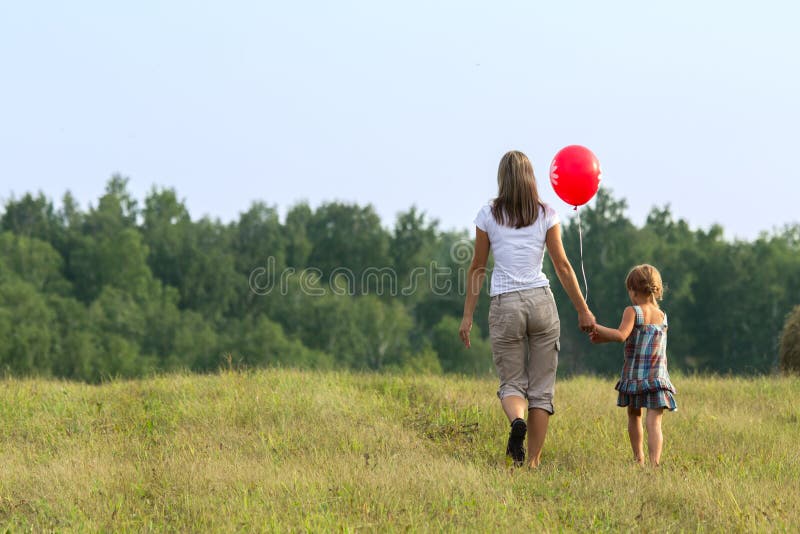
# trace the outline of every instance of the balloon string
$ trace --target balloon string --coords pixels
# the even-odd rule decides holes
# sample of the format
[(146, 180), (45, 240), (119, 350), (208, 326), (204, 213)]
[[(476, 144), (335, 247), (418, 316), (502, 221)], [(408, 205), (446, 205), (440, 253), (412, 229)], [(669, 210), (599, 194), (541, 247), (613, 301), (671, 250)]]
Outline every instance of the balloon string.
[(584, 267), (583, 256), (582, 231), (580, 213), (576, 205), (575, 209), (577, 216), (578, 223), (579, 227), (579, 244), (580, 256), (581, 270), (584, 282), (585, 294), (584, 300), (588, 303), (588, 299), (589, 293), (587, 279)]

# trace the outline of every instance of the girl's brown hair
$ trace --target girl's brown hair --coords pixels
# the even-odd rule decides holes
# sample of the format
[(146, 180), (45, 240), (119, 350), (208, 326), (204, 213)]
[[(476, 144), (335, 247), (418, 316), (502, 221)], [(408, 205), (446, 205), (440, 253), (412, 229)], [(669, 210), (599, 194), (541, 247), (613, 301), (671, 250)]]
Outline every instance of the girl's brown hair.
[(649, 295), (654, 302), (662, 299), (664, 290), (661, 276), (658, 270), (654, 266), (647, 264), (642, 264), (632, 268), (628, 274), (626, 280), (626, 288), (634, 291), (640, 294)]
[(491, 210), (493, 216), (499, 224), (519, 228), (531, 225), (537, 219), (541, 203), (539, 197), (532, 165), (530, 161), (524, 153), (517, 151), (509, 151), (502, 157), (498, 169), (498, 196), (494, 199)]

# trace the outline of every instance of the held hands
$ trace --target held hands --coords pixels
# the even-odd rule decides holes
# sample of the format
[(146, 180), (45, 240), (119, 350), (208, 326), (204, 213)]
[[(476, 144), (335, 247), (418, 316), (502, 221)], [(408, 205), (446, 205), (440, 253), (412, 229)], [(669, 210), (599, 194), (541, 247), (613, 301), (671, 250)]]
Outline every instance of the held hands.
[(608, 337), (604, 331), (604, 327), (598, 324), (595, 324), (592, 330), (587, 331), (591, 344), (599, 344), (606, 343), (612, 340), (608, 338)]
[(578, 313), (579, 326), (582, 331), (588, 334), (596, 333), (596, 320), (592, 312), (587, 309)]
[(470, 340), (470, 333), (473, 322), (471, 317), (464, 316), (461, 323), (459, 330), (459, 335), (466, 348), (470, 348), (471, 345)]
[(579, 312), (579, 326), (583, 332), (587, 333), (590, 339), (593, 344), (599, 344), (606, 341), (600, 333), (594, 316), (591, 311), (587, 310), (584, 312)]

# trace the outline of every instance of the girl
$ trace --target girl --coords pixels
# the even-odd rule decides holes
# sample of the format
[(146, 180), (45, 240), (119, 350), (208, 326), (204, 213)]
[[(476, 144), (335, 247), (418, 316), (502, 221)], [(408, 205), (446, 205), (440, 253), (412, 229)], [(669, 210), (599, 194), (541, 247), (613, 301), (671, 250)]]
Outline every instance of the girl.
[(625, 307), (619, 328), (612, 329), (598, 324), (590, 336), (592, 343), (625, 342), (625, 359), (620, 379), (614, 388), (619, 391), (617, 405), (621, 407), (627, 407), (628, 419), (628, 431), (635, 461), (640, 465), (644, 465), (643, 439), (641, 413), (641, 408), (647, 408), (646, 420), (648, 437), (648, 448), (650, 464), (655, 467), (659, 467), (663, 441), (661, 421), (664, 408), (675, 411), (677, 406), (674, 396), (676, 392), (668, 376), (666, 351), (668, 326), (666, 314), (660, 309), (657, 301), (662, 299), (663, 287), (660, 274), (654, 266), (643, 264), (632, 268), (626, 279), (626, 287), (633, 306)]

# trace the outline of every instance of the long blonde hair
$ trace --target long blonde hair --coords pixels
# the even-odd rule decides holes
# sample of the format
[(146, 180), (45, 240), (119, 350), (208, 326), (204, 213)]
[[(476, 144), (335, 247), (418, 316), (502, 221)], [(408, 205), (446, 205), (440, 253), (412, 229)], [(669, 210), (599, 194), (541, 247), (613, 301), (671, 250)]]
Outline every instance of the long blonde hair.
[(626, 278), (626, 288), (634, 291), (640, 294), (649, 296), (651, 302), (657, 305), (657, 300), (662, 300), (664, 289), (661, 276), (659, 272), (654, 266), (647, 264), (641, 264), (632, 268)]
[(526, 155), (519, 151), (514, 150), (506, 153), (501, 159), (498, 169), (498, 194), (492, 204), (492, 215), (499, 224), (519, 228), (531, 225), (537, 219), (541, 205), (532, 164)]

